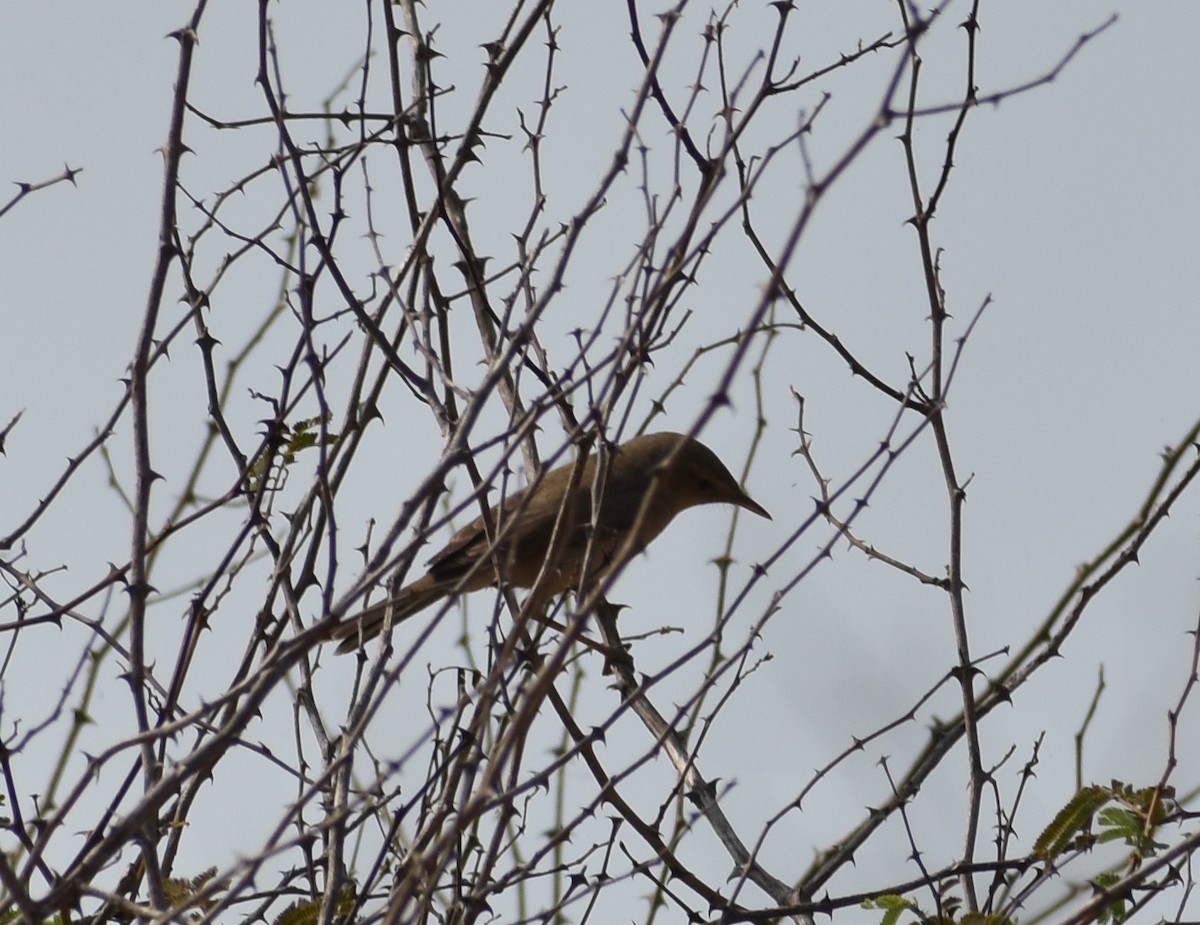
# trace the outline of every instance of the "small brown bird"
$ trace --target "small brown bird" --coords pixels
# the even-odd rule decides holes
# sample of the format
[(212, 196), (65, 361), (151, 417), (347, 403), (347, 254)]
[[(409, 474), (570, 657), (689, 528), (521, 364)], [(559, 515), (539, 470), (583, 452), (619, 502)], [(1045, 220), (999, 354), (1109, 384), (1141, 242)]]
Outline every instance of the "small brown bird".
[[(647, 547), (681, 511), (694, 506), (721, 502), (736, 505), (770, 520), (770, 514), (747, 495), (712, 450), (693, 438), (674, 433), (657, 433), (636, 437), (612, 451), (598, 516), (593, 520), (591, 509), (597, 458), (595, 452), (586, 460), (566, 516), (570, 519), (554, 563), (539, 587), (548, 597), (578, 588), (586, 556), (591, 580), (597, 580)], [(350, 652), (382, 631), (389, 606), (394, 624), (451, 595), (497, 585), (496, 561), (502, 564), (502, 578), (508, 585), (532, 588), (544, 566), (565, 494), (570, 487), (573, 464), (567, 464), (548, 472), (534, 488), (509, 495), (500, 509), (492, 507), (489, 518), (500, 539), (493, 550), (482, 516), (465, 525), (431, 561), (428, 574), (401, 589), (394, 598), (374, 605), (335, 631), (339, 653)], [(637, 530), (634, 539), (627, 544), (631, 531)]]

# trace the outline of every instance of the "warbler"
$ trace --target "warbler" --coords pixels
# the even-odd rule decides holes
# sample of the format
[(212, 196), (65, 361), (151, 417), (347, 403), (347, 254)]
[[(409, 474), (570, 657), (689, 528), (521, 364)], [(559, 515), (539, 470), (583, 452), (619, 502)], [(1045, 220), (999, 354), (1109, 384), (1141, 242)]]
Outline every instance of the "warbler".
[[(532, 588), (547, 565), (539, 590), (548, 597), (580, 588), (586, 560), (588, 583), (600, 580), (646, 548), (681, 511), (700, 505), (719, 503), (733, 504), (770, 520), (770, 514), (745, 492), (713, 451), (693, 437), (665, 432), (638, 436), (611, 451), (597, 515), (592, 510), (598, 454), (591, 454), (572, 488), (572, 463), (553, 469), (529, 489), (513, 493), (488, 513), (495, 544), (489, 538), (484, 517), (478, 517), (456, 532), (444, 548), (430, 560), (428, 573), (334, 630), (340, 654), (351, 651), (383, 631), (390, 607), (393, 625), (448, 596), (497, 585), (498, 580), (520, 588)], [(564, 531), (554, 551), (551, 546), (560, 511), (565, 512)], [(573, 494), (564, 508), (564, 498), (569, 489)]]

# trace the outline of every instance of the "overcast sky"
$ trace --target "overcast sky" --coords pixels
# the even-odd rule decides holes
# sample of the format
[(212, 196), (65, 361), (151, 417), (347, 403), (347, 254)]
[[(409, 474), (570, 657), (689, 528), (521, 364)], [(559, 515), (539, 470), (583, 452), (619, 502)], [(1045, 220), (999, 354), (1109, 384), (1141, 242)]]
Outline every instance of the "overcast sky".
[[(935, 232), (956, 336), (990, 297), (966, 348), (947, 412), (961, 476), (969, 477), (965, 559), (973, 643), (978, 654), (1020, 643), (1047, 614), (1081, 563), (1100, 552), (1132, 517), (1155, 479), (1162, 452), (1200, 417), (1200, 104), (1200, 6), (1191, 1), (997, 0), (982, 5), (978, 83), (983, 93), (1015, 87), (1049, 71), (1083, 34), (1118, 16), (1053, 82), (970, 114)], [(178, 48), (167, 36), (191, 14), (183, 2), (66, 3), (42, 1), (0, 6), (0, 178), (10, 189), (80, 168), (76, 181), (35, 194), (0, 220), (0, 425), (24, 411), (0, 458), (0, 535), (12, 529), (113, 410), (140, 325), (155, 253), (162, 163)], [(710, 731), (703, 771), (731, 786), (726, 810), (750, 834), (848, 743), (900, 715), (955, 658), (945, 597), (842, 547), (789, 597), (762, 644), (777, 657), (753, 676), (749, 694)], [(1088, 745), (1086, 777), (1153, 783), (1165, 760), (1166, 714), (1185, 683), (1198, 604), (1200, 500), (1191, 495), (1094, 611), (1061, 660), (989, 727), (993, 763), (1014, 743), (1010, 787), (1037, 731), (1049, 732), (1025, 834), (1050, 817), (1071, 787), (1077, 730), (1103, 664), (1109, 686)], [(907, 377), (905, 353), (928, 351), (901, 149), (888, 131), (828, 193), (793, 260), (791, 278), (812, 313), (853, 336), (857, 355), (900, 385)], [(794, 391), (804, 395), (814, 454), (831, 478), (843, 479), (871, 453), (889, 419), (885, 405), (821, 346), (799, 337), (781, 342), (763, 376), (770, 424), (746, 484), (775, 520), (741, 522), (737, 555), (742, 564), (765, 560), (812, 509), (813, 475), (796, 455)], [(564, 216), (579, 205), (607, 164), (632, 87), (624, 3), (560, 9), (564, 100), (546, 151)], [(727, 513), (695, 511), (623, 577), (617, 598), (648, 615), (645, 625), (681, 624), (710, 597)], [(30, 538), (28, 570), (70, 567), (57, 583), (60, 594), (96, 581), (127, 542), (129, 523), (98, 462)], [(835, 839), (888, 791), (877, 762), (886, 753), (900, 768), (934, 716), (957, 708), (946, 695), (913, 726), (853, 761), (767, 843), (763, 859), (780, 874)], [(945, 494), (929, 441), (903, 458), (859, 523), (865, 539), (939, 575), (946, 565)], [(289, 1), (274, 8), (294, 108), (315, 110), (353, 65), (362, 37), (361, 6)], [(221, 119), (263, 115), (254, 80), (255, 4), (213, 2), (201, 33), (193, 100)], [(896, 52), (815, 85), (834, 101), (811, 141), (814, 164), (823, 169), (870, 117)], [(850, 42), (896, 27), (893, 2), (799, 2), (804, 61), (830, 60)], [(203, 193), (233, 181), (271, 142), (198, 131), (184, 177)], [(765, 274), (728, 272), (716, 261), (691, 295), (715, 338), (736, 328), (738, 308), (759, 296)], [(505, 4), (428, 0), (425, 13), (450, 61), (478, 46)], [(753, 430), (753, 383), (735, 383), (733, 408), (716, 416), (704, 440), (739, 466)], [(503, 184), (484, 168), (466, 177), (483, 246), (507, 247)], [(962, 85), (960, 32), (947, 28), (931, 42), (928, 104), (954, 101)], [(159, 420), (159, 453), (169, 471), (175, 438), (181, 471), (204, 430), (203, 401)], [(430, 466), (440, 452), (435, 428), (393, 419), (375, 438)], [(837, 890), (914, 876), (899, 832), (891, 856), (867, 857)], [(38, 696), (36, 659), (9, 677), (4, 725)], [(401, 502), (376, 485), (350, 501), (359, 536), (374, 508), (386, 519)], [(685, 390), (655, 427), (686, 429), (704, 404), (706, 392)], [(270, 299), (277, 278), (239, 278), (248, 317)], [(602, 299), (616, 260), (573, 282), (579, 299)], [(936, 165), (948, 121), (923, 123), (918, 141)], [(679, 636), (646, 641), (645, 668), (668, 663)], [(931, 812), (922, 835), (952, 857), (959, 828), (941, 833)], [(752, 0), (731, 49), (759, 43)], [(829, 537), (827, 530), (797, 545), (795, 567)], [(697, 36), (708, 9), (696, 7), (687, 27)], [(195, 364), (183, 341), (171, 363)], [(129, 427), (114, 452), (127, 460)], [(630, 723), (634, 752), (648, 744)], [(612, 248), (629, 247), (613, 227)], [(242, 330), (234, 312), (224, 331)]]

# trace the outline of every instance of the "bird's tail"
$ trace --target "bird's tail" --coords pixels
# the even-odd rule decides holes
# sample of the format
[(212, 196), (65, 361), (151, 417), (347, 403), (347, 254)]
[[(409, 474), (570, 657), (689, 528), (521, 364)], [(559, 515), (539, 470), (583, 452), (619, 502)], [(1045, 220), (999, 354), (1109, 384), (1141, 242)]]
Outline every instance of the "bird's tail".
[(436, 581), (428, 575), (401, 589), (394, 597), (373, 605), (351, 620), (334, 629), (333, 637), (340, 640), (337, 650), (338, 654), (353, 652), (363, 644), (381, 633), (390, 614), (390, 622), (394, 625), (410, 617), (448, 595), (453, 587)]

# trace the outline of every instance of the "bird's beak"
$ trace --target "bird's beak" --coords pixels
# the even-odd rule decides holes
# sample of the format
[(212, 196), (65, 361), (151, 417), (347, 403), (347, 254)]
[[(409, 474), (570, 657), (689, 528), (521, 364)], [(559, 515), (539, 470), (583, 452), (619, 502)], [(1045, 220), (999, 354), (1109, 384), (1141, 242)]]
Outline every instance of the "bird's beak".
[(768, 511), (756, 502), (745, 492), (741, 492), (739, 497), (732, 499), (734, 504), (769, 520), (773, 520)]

